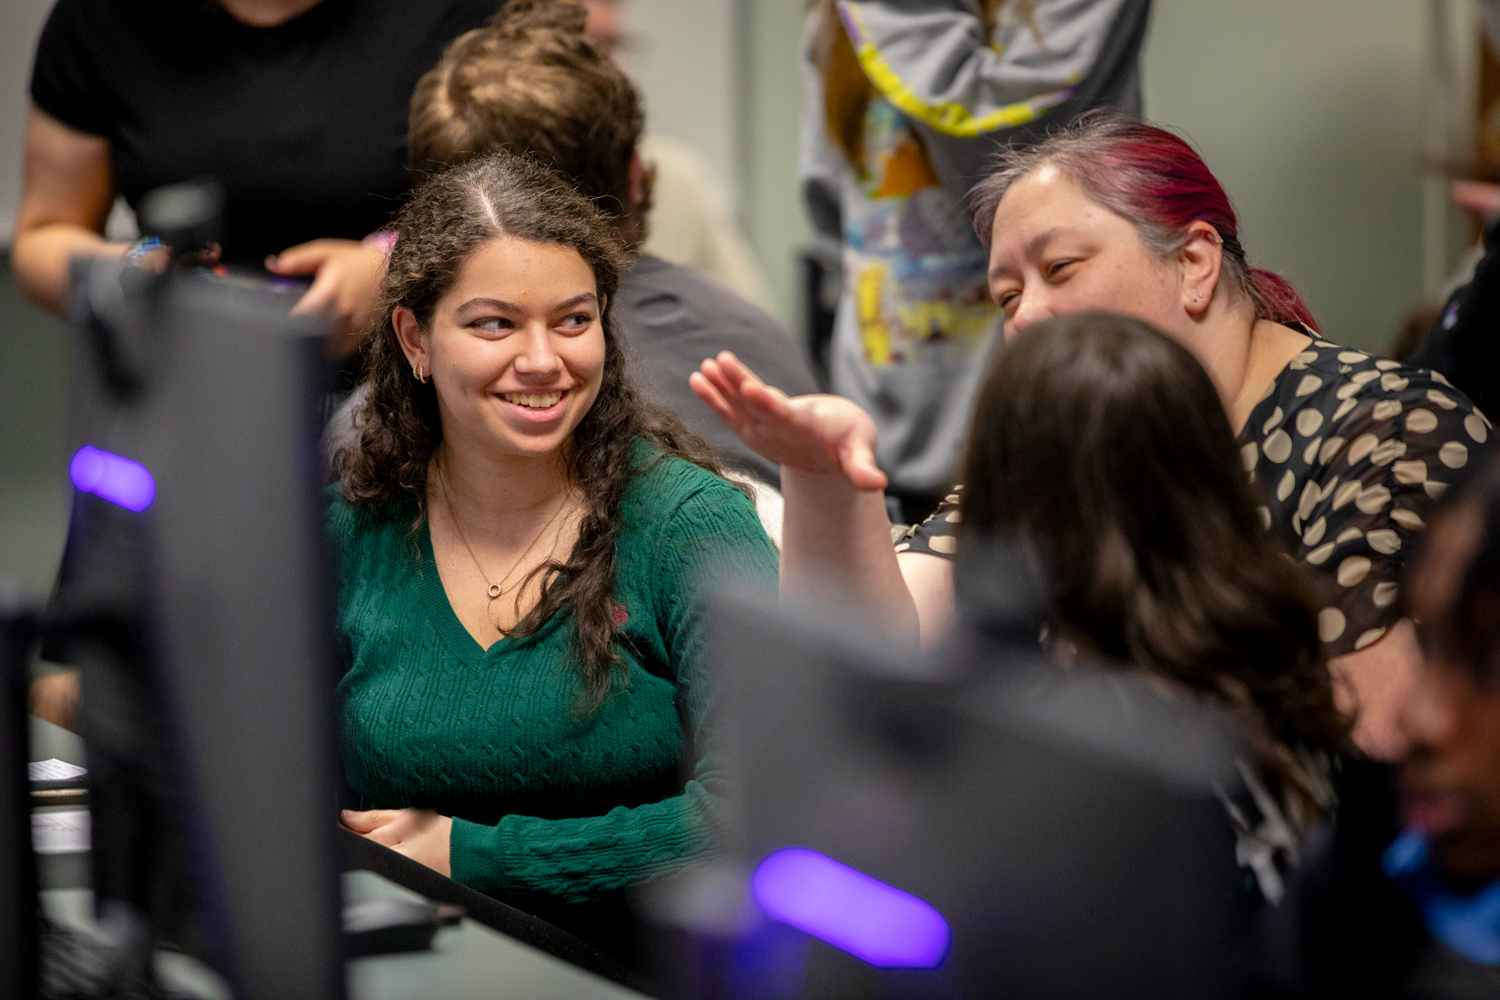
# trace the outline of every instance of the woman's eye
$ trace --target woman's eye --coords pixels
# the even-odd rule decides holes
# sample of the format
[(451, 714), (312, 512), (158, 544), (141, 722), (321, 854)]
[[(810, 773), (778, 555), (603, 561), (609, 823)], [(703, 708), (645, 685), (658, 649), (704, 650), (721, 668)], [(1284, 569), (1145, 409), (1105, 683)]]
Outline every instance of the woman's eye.
[(1077, 261), (1071, 260), (1064, 260), (1052, 263), (1048, 266), (1047, 273), (1049, 278), (1056, 278), (1063, 275), (1067, 269)]
[(501, 331), (511, 329), (514, 325), (509, 319), (502, 317), (483, 317), (470, 324), (473, 328), (489, 331)]
[(575, 330), (581, 330), (587, 328), (594, 318), (588, 313), (581, 313), (568, 316), (562, 321), (561, 325), (564, 329)]
[(1019, 298), (1019, 294), (1015, 292), (1008, 292), (1001, 295), (997, 302), (998, 306), (1003, 310), (1008, 310), (1014, 305)]

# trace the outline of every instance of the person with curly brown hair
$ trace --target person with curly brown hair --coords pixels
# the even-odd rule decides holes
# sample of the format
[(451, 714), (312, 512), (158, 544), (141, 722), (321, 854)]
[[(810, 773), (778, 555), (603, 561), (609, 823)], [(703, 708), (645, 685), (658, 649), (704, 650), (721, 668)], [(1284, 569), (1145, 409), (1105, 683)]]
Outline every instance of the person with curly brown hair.
[(460, 36), (418, 84), (412, 97), (408, 149), (412, 169), (419, 174), (499, 150), (534, 157), (562, 174), (614, 221), (632, 259), (622, 274), (616, 305), (621, 332), (638, 357), (640, 387), (708, 441), (731, 467), (776, 487), (780, 471), (727, 430), (688, 387), (688, 378), (704, 357), (730, 349), (791, 392), (814, 392), (817, 386), (800, 346), (772, 317), (723, 286), (692, 269), (663, 260), (642, 249), (652, 203), (653, 168), (638, 152), (646, 119), (640, 94), (625, 73), (587, 32), (587, 12), (582, 5), (564, 0), (514, 0), (488, 25)]
[(778, 558), (744, 492), (724, 479), (706, 444), (633, 388), (614, 312), (623, 255), (614, 221), (533, 159), (495, 154), (428, 178), (403, 210), (383, 290), (382, 321), (366, 345), (365, 403), (355, 417), (356, 442), (338, 452), (328, 525), (342, 564), (338, 623), (350, 660), (341, 684), (345, 774), (367, 809), (343, 813), (346, 826), (469, 886), (579, 929), (632, 885), (709, 855), (719, 814), (719, 763), (704, 724), (711, 698), (705, 672), (704, 604), (711, 581), (731, 566), (737, 578), (775, 586)]

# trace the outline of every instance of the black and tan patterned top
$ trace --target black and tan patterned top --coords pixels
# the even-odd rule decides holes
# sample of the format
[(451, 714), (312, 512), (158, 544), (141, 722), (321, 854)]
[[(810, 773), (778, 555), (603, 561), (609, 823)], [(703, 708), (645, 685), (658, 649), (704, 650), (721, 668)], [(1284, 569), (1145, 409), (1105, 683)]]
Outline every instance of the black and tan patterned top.
[[(1495, 448), (1494, 426), (1444, 376), (1317, 339), (1282, 371), (1253, 410), (1237, 441), (1246, 468), (1265, 500), (1259, 512), (1265, 524), (1309, 572), (1320, 604), (1319, 632), (1331, 657), (1373, 644), (1395, 621), (1398, 580), (1403, 561), (1432, 503), (1446, 491), (1449, 479), (1467, 464), (1488, 460)], [(959, 493), (955, 491), (932, 516), (897, 542), (897, 549), (950, 557), (956, 550)]]

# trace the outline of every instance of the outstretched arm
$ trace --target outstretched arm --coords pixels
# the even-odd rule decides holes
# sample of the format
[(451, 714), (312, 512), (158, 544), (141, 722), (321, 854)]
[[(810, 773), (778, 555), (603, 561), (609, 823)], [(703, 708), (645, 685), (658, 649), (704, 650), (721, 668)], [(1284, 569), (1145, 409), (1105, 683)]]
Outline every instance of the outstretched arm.
[(705, 361), (689, 381), (697, 395), (752, 449), (780, 466), (785, 506), (780, 584), (783, 595), (804, 594), (833, 582), (863, 602), (874, 619), (887, 623), (893, 632), (915, 640), (918, 636), (917, 608), (893, 549), (883, 493), (887, 480), (874, 463), (875, 427), (867, 414), (851, 401), (825, 393), (792, 397), (764, 383), (729, 351)]

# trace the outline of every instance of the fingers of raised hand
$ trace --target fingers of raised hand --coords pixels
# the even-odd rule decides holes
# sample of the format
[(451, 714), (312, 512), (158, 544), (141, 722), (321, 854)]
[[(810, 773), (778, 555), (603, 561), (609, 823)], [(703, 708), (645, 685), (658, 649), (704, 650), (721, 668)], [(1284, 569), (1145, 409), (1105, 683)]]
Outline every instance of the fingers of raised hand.
[(731, 407), (738, 407), (740, 399), (740, 381), (732, 376), (718, 359), (706, 359), (700, 366), (700, 371)]
[(738, 386), (747, 382), (760, 385), (764, 384), (755, 373), (731, 352), (726, 350), (719, 353), (715, 359), (726, 377)]
[(793, 418), (792, 398), (780, 389), (761, 382), (757, 380), (741, 383), (741, 397), (747, 406), (782, 420), (788, 420)]
[(732, 428), (736, 430), (740, 422), (738, 414), (727, 402), (722, 393), (712, 380), (701, 371), (692, 373), (689, 377), (689, 384), (694, 392), (718, 417)]
[(845, 438), (838, 455), (839, 463), (845, 475), (856, 488), (863, 490), (882, 490), (888, 485), (888, 478), (877, 466), (871, 442), (862, 436), (851, 434)]

